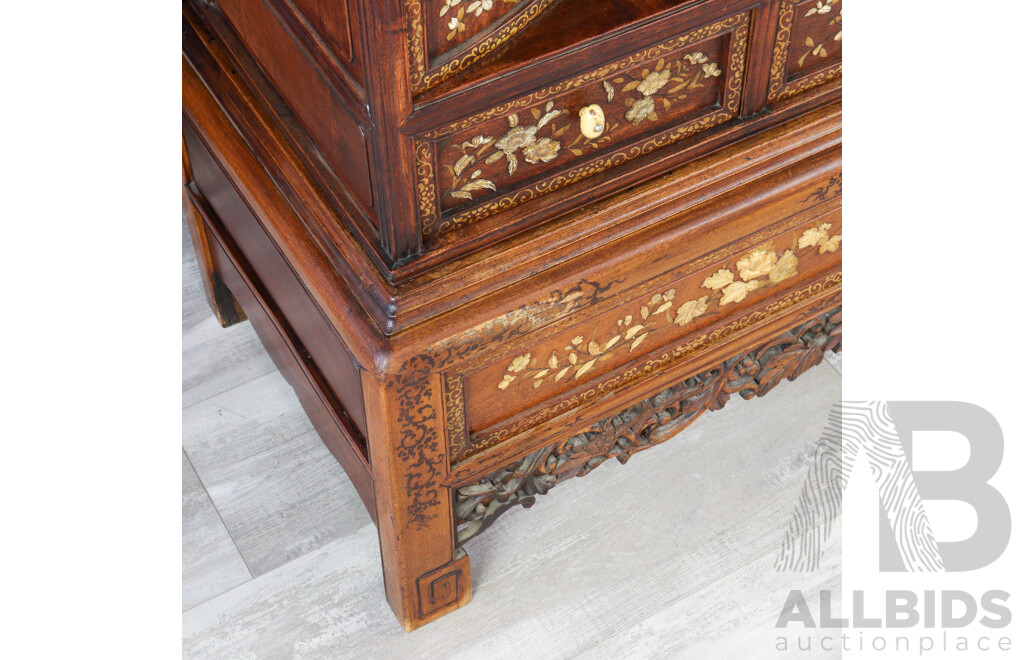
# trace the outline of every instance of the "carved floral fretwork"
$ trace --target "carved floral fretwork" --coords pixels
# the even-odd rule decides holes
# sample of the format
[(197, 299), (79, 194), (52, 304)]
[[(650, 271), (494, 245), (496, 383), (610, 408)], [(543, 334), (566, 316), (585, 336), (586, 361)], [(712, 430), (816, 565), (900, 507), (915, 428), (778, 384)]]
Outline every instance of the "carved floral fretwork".
[(633, 454), (661, 443), (674, 436), (705, 411), (721, 409), (734, 393), (745, 399), (763, 395), (785, 379), (792, 380), (820, 362), (826, 351), (841, 351), (842, 311), (839, 307), (802, 324), (756, 349), (726, 361), (596, 424), (563, 442), (547, 446), (476, 482), (456, 489), (454, 506), (460, 544), (480, 533), (505, 511), (518, 505), (530, 508), (538, 496), (546, 493), (559, 482), (587, 474), (612, 457), (624, 464)]

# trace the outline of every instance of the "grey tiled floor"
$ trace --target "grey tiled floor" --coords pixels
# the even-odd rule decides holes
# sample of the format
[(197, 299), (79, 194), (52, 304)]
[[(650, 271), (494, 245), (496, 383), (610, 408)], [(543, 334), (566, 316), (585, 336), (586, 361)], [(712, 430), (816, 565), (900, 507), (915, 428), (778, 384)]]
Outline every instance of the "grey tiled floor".
[(466, 546), (472, 562), (474, 598), (468, 606), (409, 635), (400, 629), (384, 598), (375, 528), (342, 469), (319, 440), (290, 390), (246, 323), (222, 330), (206, 306), (187, 232), (183, 230), (183, 645), (186, 658), (566, 658), (570, 657), (775, 658), (773, 624), (790, 588), (810, 592), (839, 585), (840, 541), (837, 532), (820, 571), (812, 574), (778, 574), (771, 568), (829, 408), (841, 396), (840, 357), (754, 401), (733, 400), (724, 410), (702, 417), (678, 437), (621, 465), (609, 463), (593, 477), (565, 483), (528, 510), (512, 511)]

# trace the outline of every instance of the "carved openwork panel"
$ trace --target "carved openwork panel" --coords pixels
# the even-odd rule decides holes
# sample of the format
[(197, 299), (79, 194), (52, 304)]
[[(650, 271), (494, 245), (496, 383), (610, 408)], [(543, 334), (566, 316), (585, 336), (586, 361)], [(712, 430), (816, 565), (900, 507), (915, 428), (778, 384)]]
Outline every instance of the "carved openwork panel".
[[(550, 87), (422, 135), (416, 138), (419, 209), (424, 236), (442, 233), (476, 221), (633, 160), (731, 119), (738, 114), (744, 71), (749, 15), (740, 13)], [(584, 126), (580, 111), (596, 107), (596, 119)]]
[[(594, 315), (569, 315), (535, 333), (531, 342), (508, 341), (444, 374), (449, 453), (455, 464), (566, 412), (708, 349), (739, 331), (840, 283), (842, 227), (838, 211), (824, 216), (797, 216), (692, 262), (665, 276), (657, 287), (643, 285), (622, 297), (625, 302)], [(831, 198), (841, 192), (839, 180), (824, 185), (815, 201)]]
[(768, 102), (779, 101), (805, 90), (835, 79), (841, 75), (842, 25), (842, 0), (808, 0), (801, 2), (783, 0), (780, 13), (778, 30), (773, 54)]
[(793, 380), (812, 366), (819, 364), (827, 351), (841, 351), (842, 312), (840, 307), (798, 326), (756, 349), (725, 361), (593, 425), (563, 442), (547, 446), (476, 482), (457, 489), (455, 496), (455, 518), (459, 526), (458, 539), (461, 543), (480, 533), (504, 512), (515, 506), (532, 507), (537, 496), (546, 493), (559, 482), (586, 475), (612, 457), (624, 465), (633, 454), (664, 442), (682, 430), (705, 411), (720, 409), (735, 393), (746, 399), (764, 394), (785, 379)]

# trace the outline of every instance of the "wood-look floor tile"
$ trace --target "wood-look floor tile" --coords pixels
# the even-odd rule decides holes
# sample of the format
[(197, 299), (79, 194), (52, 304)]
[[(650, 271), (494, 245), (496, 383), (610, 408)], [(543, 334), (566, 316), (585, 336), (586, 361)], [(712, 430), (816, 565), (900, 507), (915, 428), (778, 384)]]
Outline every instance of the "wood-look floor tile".
[(371, 520), (349, 479), (316, 434), (289, 385), (278, 372), (273, 372), (187, 408), (183, 417), (183, 443), (186, 451), (234, 541), (253, 574), (260, 575), (367, 524)]
[(199, 479), (183, 452), (182, 459), (182, 608), (186, 610), (251, 579), (251, 575)]

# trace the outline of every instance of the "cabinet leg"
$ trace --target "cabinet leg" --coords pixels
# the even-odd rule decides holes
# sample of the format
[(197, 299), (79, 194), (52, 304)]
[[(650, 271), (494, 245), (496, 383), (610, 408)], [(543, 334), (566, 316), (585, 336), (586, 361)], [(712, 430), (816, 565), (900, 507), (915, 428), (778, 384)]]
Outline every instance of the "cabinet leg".
[(430, 373), (428, 366), (415, 359), (405, 365), (399, 374), (372, 375), (364, 372), (363, 379), (369, 439), (369, 449), (386, 594), (388, 601), (404, 628), (411, 631), (468, 603), (471, 598), (469, 558), (463, 550), (456, 548), (456, 531), (450, 489), (442, 485), (448, 471), (440, 375)]
[(210, 246), (210, 238), (195, 206), (188, 193), (188, 187), (192, 182), (192, 174), (187, 153), (183, 142), (182, 146), (183, 152), (183, 207), (196, 255), (207, 300), (222, 327), (227, 327), (246, 320), (246, 315), (218, 274), (214, 266)]

